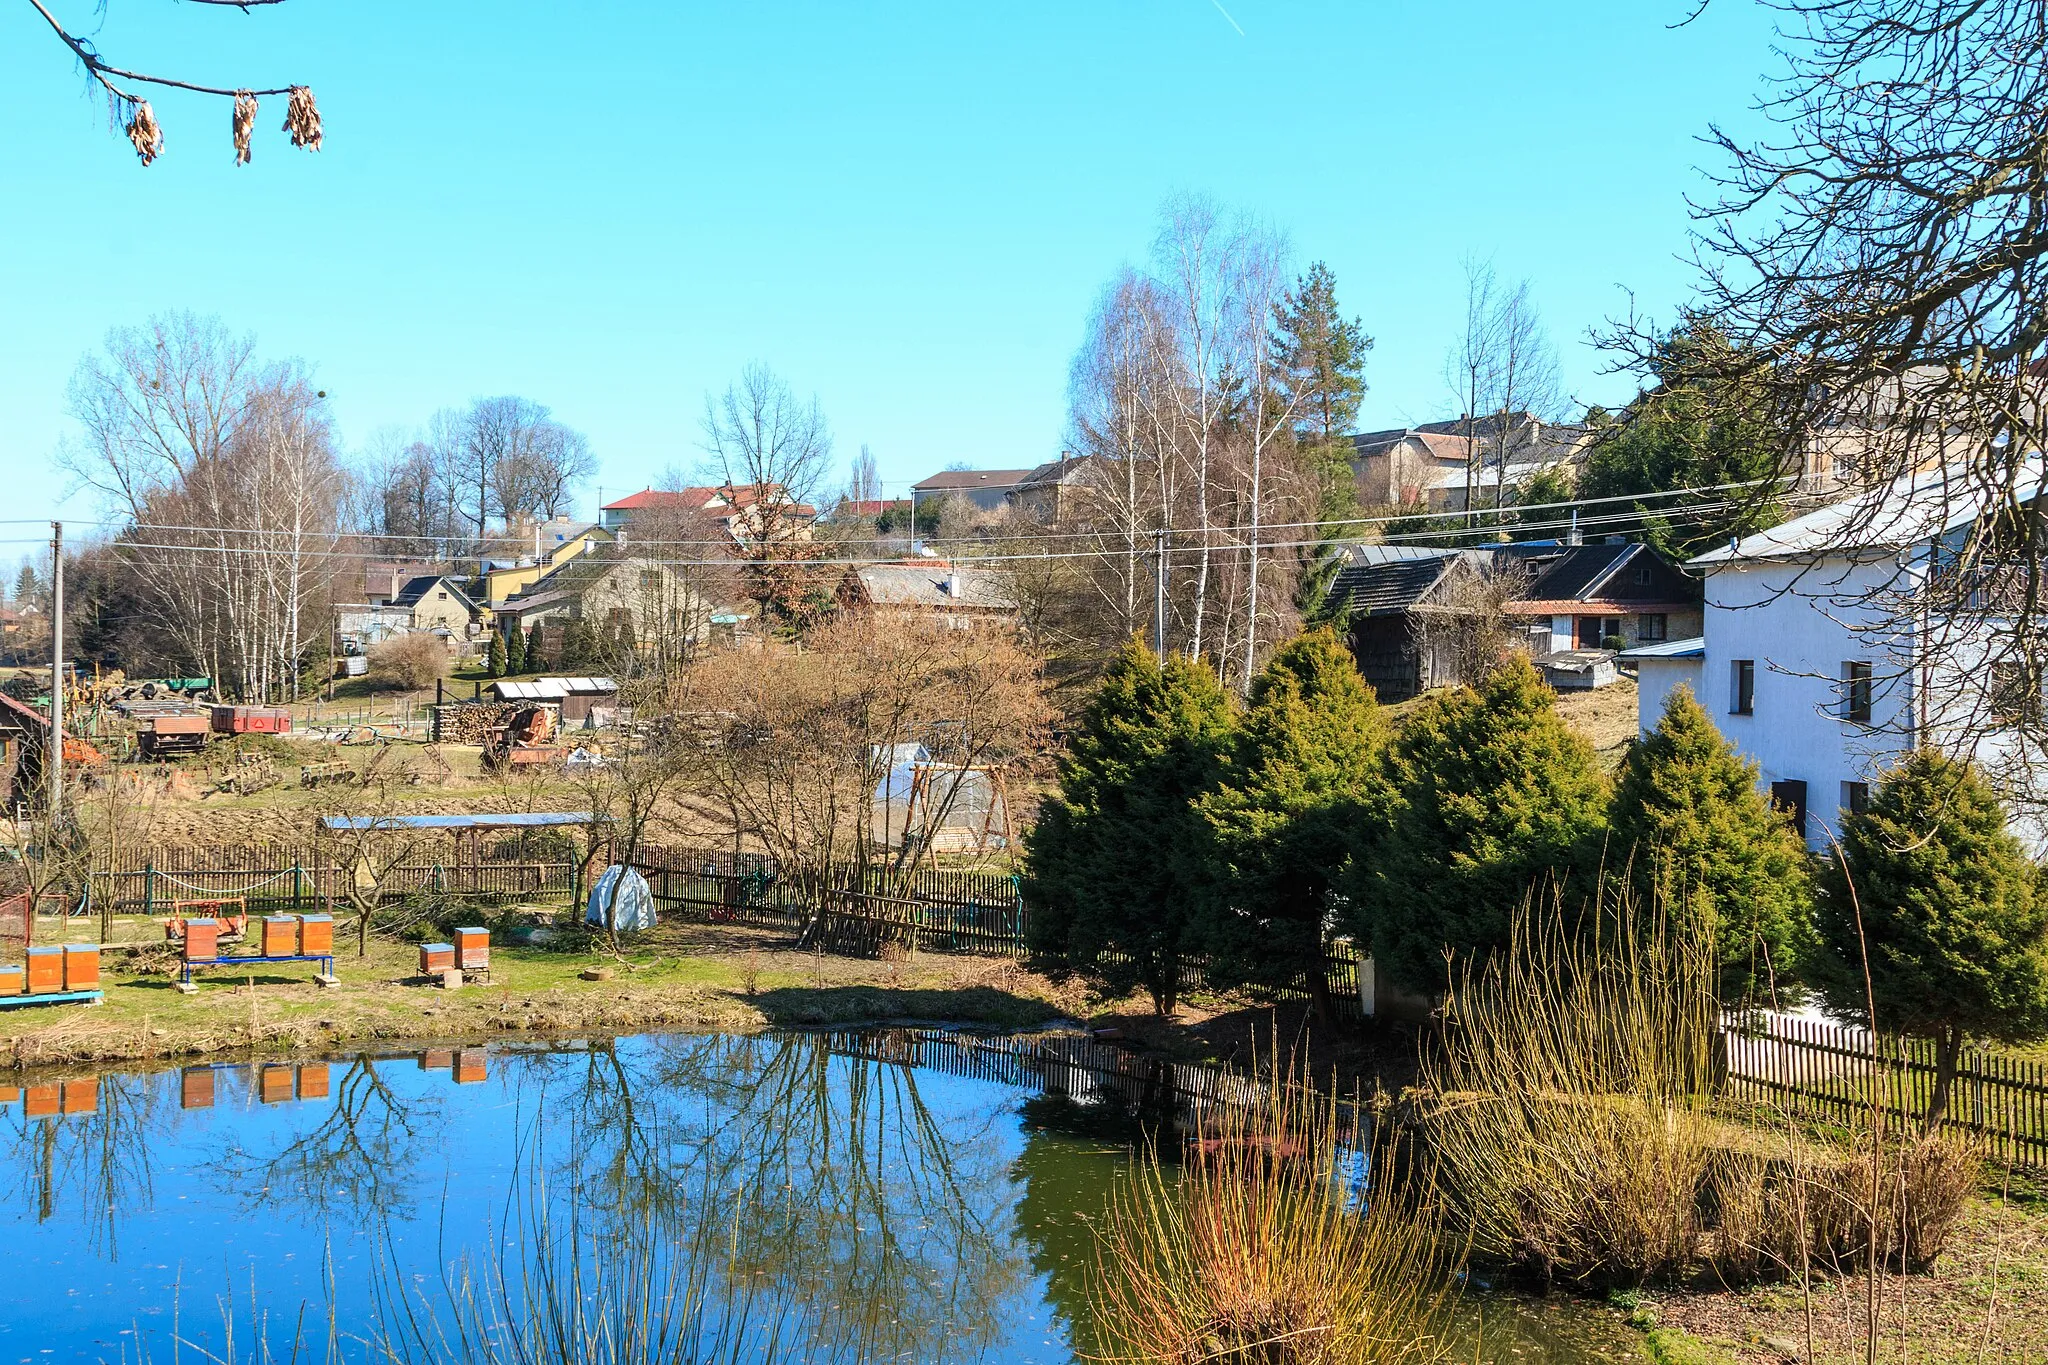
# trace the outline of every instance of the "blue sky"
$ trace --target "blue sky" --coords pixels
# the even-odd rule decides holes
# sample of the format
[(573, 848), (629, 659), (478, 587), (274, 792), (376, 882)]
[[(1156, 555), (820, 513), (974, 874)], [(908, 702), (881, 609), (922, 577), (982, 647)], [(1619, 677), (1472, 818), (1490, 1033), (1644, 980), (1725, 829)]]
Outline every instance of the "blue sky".
[(299, 0), (250, 12), (138, 0), (45, 0), (117, 65), (209, 83), (313, 84), (327, 124), (326, 151), (295, 153), (279, 130), (283, 100), (265, 101), (251, 167), (233, 167), (225, 102), (170, 92), (155, 102), (168, 144), (156, 166), (141, 168), (72, 63), (24, 0), (0, 0), (0, 453), (14, 517), (94, 514), (52, 466), (71, 369), (110, 327), (179, 307), (210, 313), (315, 366), (349, 445), (480, 394), (522, 393), (589, 434), (611, 497), (694, 461), (702, 397), (758, 358), (822, 400), (843, 460), (869, 443), (888, 481), (910, 481), (953, 462), (1024, 467), (1058, 453), (1068, 366), (1096, 291), (1122, 263), (1142, 260), (1166, 195), (1199, 190), (1287, 231), (1300, 264), (1324, 258), (1376, 343), (1368, 368), (1367, 426), (1426, 420), (1452, 411), (1441, 375), (1470, 253), (1531, 280), (1575, 396), (1610, 402), (1631, 392), (1584, 342), (1587, 329), (1635, 304), (1664, 317), (1687, 295), (1685, 194), (1701, 192), (1699, 135), (1711, 119), (1742, 125), (1770, 62), (1768, 16), (1749, 0), (1720, 0), (1684, 29), (1687, 0), (1438, 0), (1133, 0), (1074, 3), (523, 3), (518, 0)]

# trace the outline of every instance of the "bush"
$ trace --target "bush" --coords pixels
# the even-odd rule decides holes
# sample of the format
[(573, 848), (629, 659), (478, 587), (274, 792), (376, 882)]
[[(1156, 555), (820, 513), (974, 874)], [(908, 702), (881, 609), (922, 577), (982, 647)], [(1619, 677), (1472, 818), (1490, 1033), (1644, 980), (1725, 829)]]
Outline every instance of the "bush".
[(1385, 838), (1362, 841), (1350, 880), (1358, 936), (1403, 986), (1428, 993), (1443, 988), (1446, 949), (1462, 958), (1479, 957), (1506, 943), (1515, 911), (1535, 885), (1574, 876), (1604, 815), (1605, 789), (1590, 746), (1556, 715), (1554, 695), (1526, 659), (1518, 656), (1497, 669), (1478, 691), (1461, 687), (1430, 698), (1411, 716), (1389, 753), (1388, 767), (1395, 797)]
[(1689, 918), (1714, 945), (1719, 993), (1727, 1001), (1770, 999), (1774, 987), (1793, 982), (1812, 949), (1812, 895), (1807, 854), (1802, 842), (1757, 788), (1757, 767), (1736, 755), (1687, 688), (1673, 691), (1657, 727), (1630, 751), (1610, 806), (1609, 864), (1631, 885), (1637, 905), (1656, 905)]
[(379, 687), (407, 691), (422, 690), (447, 675), (450, 664), (449, 652), (438, 636), (423, 632), (413, 632), (389, 639), (374, 646), (368, 652), (370, 680)]

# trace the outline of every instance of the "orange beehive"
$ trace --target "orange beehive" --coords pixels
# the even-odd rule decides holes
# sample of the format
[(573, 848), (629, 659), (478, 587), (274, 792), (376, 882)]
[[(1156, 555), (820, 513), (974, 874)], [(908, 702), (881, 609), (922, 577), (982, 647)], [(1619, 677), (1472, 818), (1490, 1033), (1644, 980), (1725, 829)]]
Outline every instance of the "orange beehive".
[(299, 952), (299, 922), (294, 916), (271, 916), (262, 920), (262, 951), (264, 956), (277, 957), (297, 956)]
[(457, 1084), (480, 1082), (486, 1079), (487, 1053), (480, 1049), (466, 1049), (459, 1053), (454, 1066), (454, 1079)]
[(64, 990), (71, 991), (96, 989), (100, 982), (100, 950), (98, 945), (66, 945), (63, 956), (63, 968)]
[(422, 975), (437, 975), (443, 972), (455, 969), (455, 950), (452, 944), (433, 943), (420, 946), (419, 970)]
[(18, 965), (0, 965), (0, 997), (9, 996), (16, 996), (24, 993), (26, 980), (25, 967)]
[(422, 1053), (420, 1060), (420, 1069), (439, 1069), (452, 1067), (454, 1059), (454, 1051), (449, 1049), (429, 1049)]
[(61, 1083), (60, 1098), (60, 1112), (67, 1115), (91, 1113), (97, 1110), (97, 1078), (65, 1081)]
[(26, 971), (27, 993), (32, 994), (56, 993), (63, 991), (63, 950), (57, 946), (28, 949)]
[(215, 1072), (209, 1067), (197, 1067), (184, 1070), (181, 1075), (180, 1107), (187, 1110), (211, 1108), (214, 1103), (216, 1090)]
[(299, 1066), (297, 1079), (298, 1095), (301, 1100), (327, 1097), (330, 1092), (330, 1080), (329, 1065), (324, 1062)]
[(220, 928), (219, 921), (209, 918), (199, 918), (186, 921), (184, 938), (183, 959), (188, 962), (209, 962), (217, 959)]
[(489, 968), (490, 947), (488, 930), (480, 927), (461, 927), (454, 931), (458, 967), (465, 972)]
[(299, 938), (301, 954), (312, 956), (330, 955), (333, 950), (333, 917), (326, 914), (298, 915), (300, 925)]
[(261, 1066), (259, 1073), (259, 1099), (265, 1104), (291, 1101), (295, 1095), (293, 1067), (282, 1064)]
[(61, 1101), (60, 1084), (54, 1083), (27, 1086), (25, 1095), (24, 1111), (27, 1117), (43, 1117), (58, 1114)]
[(0, 1104), (11, 1104), (20, 1097), (20, 1087), (8, 1085), (0, 1085)]

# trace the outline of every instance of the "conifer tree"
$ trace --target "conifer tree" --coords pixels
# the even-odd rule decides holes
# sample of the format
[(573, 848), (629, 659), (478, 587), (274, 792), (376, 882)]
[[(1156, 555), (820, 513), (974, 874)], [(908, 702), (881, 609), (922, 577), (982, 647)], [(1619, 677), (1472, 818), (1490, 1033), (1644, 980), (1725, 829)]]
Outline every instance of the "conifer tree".
[(1515, 654), (1475, 690), (1462, 687), (1430, 698), (1409, 718), (1387, 756), (1394, 803), (1385, 836), (1357, 853), (1358, 875), (1350, 879), (1357, 934), (1396, 981), (1427, 993), (1444, 987), (1446, 950), (1465, 960), (1505, 944), (1517, 906), (1554, 878), (1566, 885), (1583, 869), (1602, 819), (1606, 792), (1591, 747), (1556, 715), (1553, 694), (1527, 659)]
[(1384, 826), (1388, 806), (1380, 765), (1388, 728), (1375, 698), (1333, 630), (1322, 629), (1299, 636), (1276, 651), (1252, 685), (1249, 706), (1228, 753), (1217, 787), (1200, 803), (1216, 852), (1216, 886), (1204, 902), (1203, 944), (1210, 957), (1210, 981), (1221, 987), (1287, 988), (1306, 981), (1319, 1018), (1329, 1015), (1324, 965), (1333, 888), (1361, 826)]
[(1106, 672), (1060, 765), (1058, 794), (1048, 799), (1027, 842), (1023, 892), (1032, 912), (1027, 941), (1037, 963), (1058, 976), (1077, 975), (1111, 997), (1144, 987), (1160, 1014), (1172, 1013), (1178, 999), (1183, 966), (1194, 947), (1194, 905), (1205, 886), (1206, 832), (1195, 804), (1214, 784), (1234, 720), (1228, 696), (1208, 664), (1175, 656), (1164, 661), (1133, 639)]
[(1805, 846), (1757, 788), (1758, 768), (1736, 754), (1686, 687), (1671, 692), (1657, 727), (1631, 750), (1611, 801), (1606, 859), (1610, 872), (1629, 883), (1640, 910), (1670, 914), (1712, 938), (1720, 995), (1727, 1002), (1769, 1000), (1773, 987), (1795, 982), (1812, 946), (1812, 888)]
[(486, 666), (486, 675), (492, 678), (501, 678), (506, 676), (506, 656), (503, 636), (497, 632), (492, 631), (487, 645)]
[(525, 637), (515, 623), (504, 631), (506, 662), (506, 676), (518, 676), (527, 672), (527, 651)]
[(1336, 543), (1349, 528), (1334, 524), (1358, 512), (1349, 441), (1367, 385), (1363, 377), (1366, 355), (1373, 343), (1356, 318), (1345, 319), (1338, 305), (1334, 274), (1324, 262), (1315, 262), (1274, 310), (1273, 333), (1282, 391), (1293, 407), (1298, 462), (1314, 481), (1319, 494), (1317, 517), (1327, 528), (1305, 557), (1308, 561), (1295, 598), (1303, 619), (1320, 623), (1330, 619), (1329, 589), (1343, 560)]
[(597, 664), (597, 643), (593, 629), (589, 622), (581, 617), (570, 619), (564, 630), (559, 659), (555, 666), (566, 674), (586, 671)]
[(529, 634), (525, 656), (526, 671), (530, 673), (540, 673), (548, 671), (549, 663), (546, 656), (542, 622), (536, 621)]
[(1934, 1039), (1938, 1066), (1926, 1122), (1932, 1127), (1945, 1112), (1962, 1047), (1971, 1036), (2020, 1044), (2048, 1036), (2048, 900), (2039, 871), (2009, 831), (2003, 806), (1973, 766), (1921, 749), (1884, 775), (1863, 811), (1844, 817), (1837, 857), (1823, 866), (1818, 921), (1822, 944), (1813, 972), (1832, 1013), (1887, 1033)]

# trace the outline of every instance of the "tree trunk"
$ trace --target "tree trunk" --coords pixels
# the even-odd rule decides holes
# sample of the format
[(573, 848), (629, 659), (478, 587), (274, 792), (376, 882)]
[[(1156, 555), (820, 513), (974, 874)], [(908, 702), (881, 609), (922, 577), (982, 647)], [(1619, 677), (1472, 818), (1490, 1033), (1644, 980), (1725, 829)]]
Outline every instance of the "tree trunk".
[(1951, 1025), (1943, 1028), (1937, 1038), (1936, 1068), (1934, 1085), (1922, 1129), (1930, 1132), (1939, 1127), (1945, 1118), (1953, 1085), (1958, 1071), (1963, 1032), (1959, 1026)]

